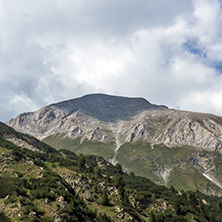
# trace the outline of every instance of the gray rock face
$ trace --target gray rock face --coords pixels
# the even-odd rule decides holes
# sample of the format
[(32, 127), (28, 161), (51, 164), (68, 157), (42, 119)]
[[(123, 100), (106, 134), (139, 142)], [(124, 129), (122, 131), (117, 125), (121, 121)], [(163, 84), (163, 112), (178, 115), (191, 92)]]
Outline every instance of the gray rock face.
[(94, 94), (83, 96), (83, 97), (54, 104), (44, 107), (36, 112), (28, 113), (24, 113), (6, 123), (21, 132), (28, 133), (41, 139), (50, 135), (57, 133), (64, 133), (71, 138), (75, 138), (83, 135), (89, 139), (100, 139), (101, 135), (104, 141), (108, 138), (101, 132), (100, 125), (107, 125), (108, 127), (122, 121), (129, 121), (136, 115), (145, 110), (162, 109), (167, 109), (167, 107), (154, 105), (142, 98), (129, 98), (114, 96), (110, 96), (102, 94)]
[(213, 116), (209, 115), (199, 114), (198, 118), (197, 120), (195, 114), (184, 113), (182, 117), (177, 118), (177, 121), (172, 121), (170, 125), (155, 139), (157, 143), (161, 142), (169, 146), (180, 145), (187, 145), (204, 149), (208, 151), (217, 151), (222, 152), (222, 131), (221, 118), (217, 118)]
[(142, 140), (154, 144), (158, 144), (162, 143), (168, 146), (183, 145), (187, 145), (202, 149), (209, 151), (217, 151), (222, 152), (222, 118), (214, 115), (171, 110), (164, 106), (159, 106), (151, 104), (143, 98), (129, 98), (105, 95), (103, 94), (93, 94), (47, 106), (35, 112), (29, 113), (24, 113), (15, 118), (10, 120), (7, 124), (18, 131), (30, 134), (42, 140), (48, 136), (61, 134), (64, 138), (66, 137), (74, 139), (79, 137), (83, 140), (97, 140), (103, 142), (115, 142), (117, 146), (117, 151), (120, 146), (126, 142), (132, 142)]
[[(87, 95), (80, 98), (75, 99), (51, 105), (57, 109), (63, 110), (66, 115), (69, 115), (78, 111), (84, 114), (88, 115), (101, 121), (108, 122), (113, 122), (121, 120), (130, 120), (134, 116), (144, 110), (151, 109), (161, 108), (166, 109), (166, 106), (159, 106), (151, 104), (146, 100), (142, 98), (129, 98), (125, 97), (113, 96), (102, 94), (90, 94), (92, 95)], [(48, 112), (48, 119), (52, 119), (56, 117), (52, 112)]]

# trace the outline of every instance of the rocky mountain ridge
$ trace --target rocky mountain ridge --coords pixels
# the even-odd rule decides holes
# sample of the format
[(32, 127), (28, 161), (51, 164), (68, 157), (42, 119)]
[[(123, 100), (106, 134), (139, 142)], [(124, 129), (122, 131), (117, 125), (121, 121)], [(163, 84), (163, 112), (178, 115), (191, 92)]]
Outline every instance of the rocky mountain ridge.
[(158, 144), (162, 143), (168, 146), (187, 145), (202, 149), (221, 152), (222, 146), (222, 118), (214, 115), (173, 110), (163, 106), (152, 105), (144, 99), (138, 98), (129, 98), (110, 96), (99, 94), (85, 96), (81, 98), (58, 103), (47, 106), (35, 112), (29, 113), (24, 113), (15, 118), (10, 120), (7, 124), (20, 132), (28, 133), (40, 139), (46, 139), (48, 136), (61, 134), (65, 137), (75, 139), (79, 137), (83, 140), (85, 139), (92, 140), (97, 140), (103, 142), (113, 142), (120, 144), (141, 140), (154, 144)]

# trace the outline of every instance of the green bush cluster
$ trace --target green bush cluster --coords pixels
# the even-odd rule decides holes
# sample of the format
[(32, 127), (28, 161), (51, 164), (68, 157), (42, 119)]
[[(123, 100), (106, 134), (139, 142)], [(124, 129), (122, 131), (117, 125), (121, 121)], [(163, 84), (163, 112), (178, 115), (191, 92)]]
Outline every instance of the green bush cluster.
[[(173, 207), (172, 210), (167, 210), (163, 213), (155, 211), (150, 214), (151, 221), (159, 222), (172, 221), (187, 221), (191, 214), (195, 221), (207, 222), (208, 221), (217, 222), (221, 221), (222, 209), (222, 201), (220, 197), (207, 196), (199, 192), (194, 192), (190, 191), (184, 192), (183, 190), (178, 193), (172, 185), (169, 189), (165, 187), (157, 185), (145, 178), (125, 175), (126, 187), (133, 195), (135, 201), (140, 203), (140, 207), (136, 209), (141, 213), (144, 211), (158, 199), (166, 202)], [(207, 202), (204, 204), (203, 199)]]
[(20, 183), (19, 179), (10, 177), (0, 177), (0, 198), (4, 198), (8, 195), (13, 194), (11, 193), (16, 192), (17, 188), (19, 187)]
[(2, 212), (0, 212), (0, 221), (3, 222), (11, 222), (10, 218), (9, 218)]
[(100, 213), (98, 216), (96, 221), (99, 222), (112, 222), (111, 218), (106, 215), (105, 213), (103, 214)]

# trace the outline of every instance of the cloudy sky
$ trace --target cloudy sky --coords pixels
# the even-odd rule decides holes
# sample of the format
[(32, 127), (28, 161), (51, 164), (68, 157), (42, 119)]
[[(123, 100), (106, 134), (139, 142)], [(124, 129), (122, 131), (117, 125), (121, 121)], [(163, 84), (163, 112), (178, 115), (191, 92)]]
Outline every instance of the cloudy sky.
[(0, 121), (6, 121), (22, 112), (33, 111), (51, 103), (73, 98), (86, 94), (100, 92), (109, 94), (138, 97), (144, 97), (152, 103), (166, 105), (172, 108), (213, 113), (222, 116), (222, 5), (221, 0), (114, 0), (83, 0), (79, 1), (67, 0), (0, 0), (0, 115)]

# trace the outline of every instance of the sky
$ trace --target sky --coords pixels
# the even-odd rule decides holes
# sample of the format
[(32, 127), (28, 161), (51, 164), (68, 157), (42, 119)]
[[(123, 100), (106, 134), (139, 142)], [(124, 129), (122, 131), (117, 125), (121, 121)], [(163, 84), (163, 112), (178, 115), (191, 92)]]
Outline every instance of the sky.
[(171, 108), (222, 115), (222, 0), (216, 0), (111, 0), (83, 0), (79, 1), (67, 0), (0, 0), (0, 120), (5, 122), (23, 112), (34, 111), (49, 104), (78, 97), (92, 93), (101, 93), (133, 97), (143, 97), (152, 103), (166, 105)]

